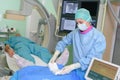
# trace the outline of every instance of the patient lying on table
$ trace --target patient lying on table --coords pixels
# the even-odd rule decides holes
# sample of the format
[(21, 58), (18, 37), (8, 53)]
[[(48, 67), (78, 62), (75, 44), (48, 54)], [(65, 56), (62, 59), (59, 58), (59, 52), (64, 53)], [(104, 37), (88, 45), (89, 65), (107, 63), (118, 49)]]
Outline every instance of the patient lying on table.
[[(36, 56), (31, 54), (32, 56), (33, 58), (34, 56), (35, 62), (35, 63), (32, 62), (23, 58), (23, 57), (18, 56), (20, 55), (15, 54), (14, 50), (9, 47), (11, 46), (7, 45), (5, 46), (5, 50), (9, 56), (15, 59), (17, 64), (19, 68), (22, 68), (28, 66), (35, 66), (33, 65), (40, 66), (48, 66), (47, 63), (46, 63), (40, 59), (40, 58)], [(65, 65), (67, 63), (69, 55), (69, 53), (67, 49), (67, 47), (62, 54), (56, 61), (57, 64)], [(64, 60), (64, 61), (63, 62), (63, 60)]]
[[(5, 40), (6, 47), (6, 51), (10, 53), (10, 56), (14, 55), (11, 53), (14, 53), (20, 56), (21, 57), (22, 57), (27, 60), (33, 62), (31, 63), (35, 63), (35, 60), (33, 56), (31, 55), (34, 55), (38, 57), (46, 63), (48, 63), (52, 55), (51, 54), (48, 49), (43, 47), (28, 39), (24, 37), (20, 36), (12, 36), (14, 37), (10, 37), (6, 42)], [(11, 51), (10, 49), (11, 47)]]
[[(23, 68), (23, 67), (35, 65), (40, 66), (47, 66), (47, 63), (46, 63), (40, 59), (40, 58), (36, 56), (31, 54), (34, 59), (35, 59), (35, 63), (34, 63), (30, 61), (25, 59), (25, 58), (18, 56), (20, 55), (15, 54), (14, 50), (9, 47), (11, 46), (7, 45), (5, 46), (5, 50), (8, 54), (8, 55), (16, 60), (16, 63), (19, 68)], [(37, 61), (36, 59), (37, 57)]]
[[(32, 79), (37, 80), (74, 80), (72, 79), (78, 80), (77, 75), (76, 77), (76, 72), (74, 71), (69, 74), (65, 75), (56, 75), (52, 72), (50, 70), (48, 66), (47, 67), (47, 62), (48, 64), (50, 57), (51, 59), (51, 55), (47, 49), (42, 48), (33, 42), (23, 37), (19, 36), (14, 36), (16, 37), (12, 37), (4, 43), (6, 44), (5, 49), (5, 50), (8, 54), (10, 57), (15, 58), (18, 65), (21, 69), (15, 72), (11, 78), (9, 79), (12, 80), (34, 80)], [(64, 56), (64, 52), (56, 62), (56, 63), (60, 63), (58, 64), (57, 64), (59, 69), (60, 69), (66, 64), (62, 62)], [(45, 65), (43, 66), (39, 66), (39, 60), (37, 63), (36, 60), (32, 61), (32, 59), (28, 59), (30, 58), (25, 56), (31, 56), (34, 60), (34, 56), (38, 56)], [(67, 58), (66, 61), (65, 60), (65, 59), (64, 58), (64, 62), (66, 62), (67, 62)], [(37, 54), (42, 54), (40, 55)], [(35, 46), (37, 45), (37, 47)], [(26, 52), (27, 51), (29, 52)], [(36, 51), (38, 52), (35, 52)]]
[[(52, 68), (53, 66), (56, 71), (56, 68), (55, 66), (57, 66), (58, 69), (57, 70), (59, 70), (63, 67), (64, 63), (63, 62), (63, 65), (61, 61), (61, 65), (59, 60), (58, 59), (56, 63), (59, 63), (59, 64), (58, 64), (54, 66), (54, 64), (49, 66), (48, 67), (46, 63), (46, 66), (38, 66), (30, 61), (23, 58), (16, 54), (15, 54), (14, 50), (13, 50), (8, 46), (10, 45), (6, 45), (5, 50), (9, 55), (10, 56), (16, 59), (17, 62), (20, 67), (21, 67), (23, 68), (15, 72), (13, 76), (9, 79), (12, 80), (34, 80), (32, 79), (37, 80), (72, 80), (76, 79), (74, 80), (79, 80), (78, 76), (76, 75), (76, 71), (72, 71), (72, 72), (66, 75), (57, 75), (53, 72), (51, 72), (50, 67), (51, 66)], [(66, 49), (63, 53), (63, 54), (67, 54), (68, 52)], [(61, 58), (59, 59), (61, 59), (65, 56), (63, 55), (59, 57)], [(35, 65), (37, 66), (34, 66)]]

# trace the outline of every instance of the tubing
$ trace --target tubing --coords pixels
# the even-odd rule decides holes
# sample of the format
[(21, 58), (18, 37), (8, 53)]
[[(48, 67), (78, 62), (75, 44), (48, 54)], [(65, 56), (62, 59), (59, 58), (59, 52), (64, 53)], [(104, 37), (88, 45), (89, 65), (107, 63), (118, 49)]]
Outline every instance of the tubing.
[(107, 0), (106, 0), (104, 9), (103, 18), (102, 25), (101, 32), (103, 32), (105, 20), (106, 12)]

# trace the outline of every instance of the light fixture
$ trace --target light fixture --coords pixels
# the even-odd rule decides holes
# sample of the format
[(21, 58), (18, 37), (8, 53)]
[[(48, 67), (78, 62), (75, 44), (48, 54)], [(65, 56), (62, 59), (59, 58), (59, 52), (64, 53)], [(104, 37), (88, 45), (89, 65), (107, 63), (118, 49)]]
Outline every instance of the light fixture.
[(18, 11), (8, 10), (7, 9), (4, 15), (4, 18), (7, 19), (20, 20), (24, 20), (25, 18), (25, 16), (20, 13), (22, 12)]

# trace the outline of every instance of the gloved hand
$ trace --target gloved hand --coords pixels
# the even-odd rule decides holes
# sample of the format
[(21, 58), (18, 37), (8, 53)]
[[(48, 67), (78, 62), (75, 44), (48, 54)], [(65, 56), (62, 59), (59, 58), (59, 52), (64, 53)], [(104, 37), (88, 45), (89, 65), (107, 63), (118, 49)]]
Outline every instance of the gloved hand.
[(58, 71), (60, 71), (56, 63), (49, 63), (48, 66), (51, 72), (52, 71), (54, 74)]
[(76, 64), (72, 64), (64, 67), (63, 69), (56, 73), (56, 75), (62, 75), (70, 73), (71, 71), (75, 69), (80, 68), (81, 64), (80, 66), (80, 63), (74, 63)]
[(55, 61), (60, 53), (60, 51), (56, 50), (52, 58), (50, 59), (49, 63), (55, 63)]

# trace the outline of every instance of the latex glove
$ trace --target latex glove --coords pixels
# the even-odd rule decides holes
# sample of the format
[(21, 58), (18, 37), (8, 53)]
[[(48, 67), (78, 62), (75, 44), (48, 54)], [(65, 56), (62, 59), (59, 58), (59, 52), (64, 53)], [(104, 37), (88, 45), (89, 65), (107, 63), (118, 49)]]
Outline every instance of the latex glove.
[(56, 72), (60, 71), (56, 63), (49, 63), (48, 66), (51, 72), (52, 71), (55, 75)]
[(49, 63), (55, 63), (55, 61), (60, 53), (60, 51), (56, 50), (52, 58), (50, 59)]
[(71, 71), (75, 69), (80, 68), (81, 64), (80, 66), (80, 63), (74, 63), (76, 64), (72, 64), (64, 67), (63, 69), (56, 73), (56, 75), (62, 75), (70, 73)]

